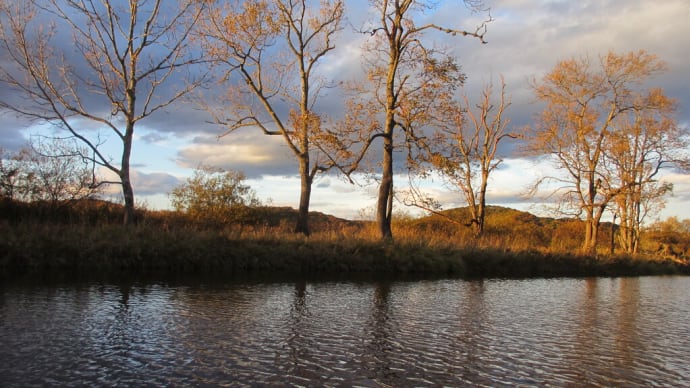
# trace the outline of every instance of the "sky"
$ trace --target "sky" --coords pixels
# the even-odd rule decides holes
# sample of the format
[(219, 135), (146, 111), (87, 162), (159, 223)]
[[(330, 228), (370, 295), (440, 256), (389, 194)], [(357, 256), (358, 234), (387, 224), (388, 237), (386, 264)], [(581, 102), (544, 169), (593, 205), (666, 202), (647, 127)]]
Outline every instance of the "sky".
[[(503, 75), (512, 104), (506, 114), (510, 119), (510, 128), (519, 128), (531, 124), (540, 107), (535, 101), (529, 83), (550, 71), (560, 60), (585, 56), (595, 58), (612, 50), (619, 53), (642, 49), (657, 55), (668, 64), (669, 71), (652, 79), (652, 85), (663, 88), (667, 95), (678, 100), (677, 121), (684, 126), (690, 125), (690, 25), (690, 2), (686, 0), (485, 0), (484, 4), (494, 20), (489, 24), (484, 45), (474, 38), (434, 35), (434, 44), (448, 49), (457, 59), (467, 77), (464, 92), (471, 98), (478, 95), (484, 84)], [(224, 129), (208, 123), (207, 114), (192, 103), (180, 103), (142, 122), (136, 130), (132, 159), (134, 188), (137, 204), (153, 209), (169, 208), (168, 193), (187, 178), (198, 165), (206, 164), (244, 172), (248, 183), (263, 201), (272, 205), (297, 207), (299, 198), (299, 180), (294, 159), (280, 138), (261, 135), (250, 128), (219, 138)], [(501, 168), (492, 174), (486, 199), (489, 204), (516, 208), (544, 215), (549, 215), (541, 200), (524, 195), (531, 183), (551, 169), (549, 165), (522, 158), (512, 151), (516, 147), (505, 147)], [(351, 219), (372, 216), (377, 185), (361, 177), (353, 185), (335, 173), (316, 178), (310, 209)], [(346, 81), (362, 74), (361, 52), (367, 36), (356, 32), (374, 14), (369, 12), (367, 0), (347, 0), (346, 4), (348, 20), (336, 44), (336, 49), (324, 60), (321, 71), (337, 81)], [(437, 8), (419, 16), (440, 25), (471, 31), (487, 17), (487, 13), (470, 13), (459, 0), (437, 1)], [(666, 170), (663, 179), (674, 184), (674, 192), (661, 212), (652, 215), (652, 219), (669, 217), (690, 218), (690, 175)], [(0, 111), (0, 147), (14, 151), (31, 136), (47, 129), (28, 124), (10, 113)], [(462, 205), (461, 194), (444, 186), (437, 179), (424, 186), (448, 208)], [(336, 116), (343, 110), (343, 96), (331, 91), (321, 102), (321, 109)], [(396, 176), (396, 187), (405, 188), (407, 175)], [(417, 215), (415, 210), (396, 203), (397, 210)], [(113, 147), (112, 154), (117, 157), (119, 151)]]

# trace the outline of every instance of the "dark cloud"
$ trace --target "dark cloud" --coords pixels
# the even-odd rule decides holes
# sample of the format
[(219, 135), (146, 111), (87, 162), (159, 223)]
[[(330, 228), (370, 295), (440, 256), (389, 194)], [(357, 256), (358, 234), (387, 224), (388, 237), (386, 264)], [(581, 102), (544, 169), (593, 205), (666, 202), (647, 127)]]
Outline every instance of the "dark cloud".
[(318, 188), (327, 188), (331, 187), (331, 183), (330, 179), (326, 178), (323, 178), (315, 182), (315, 187)]
[[(488, 25), (487, 44), (482, 46), (475, 38), (439, 35), (437, 45), (450, 48), (468, 76), (465, 92), (471, 97), (478, 96), (483, 85), (492, 80), (497, 83), (500, 75), (504, 75), (513, 104), (507, 112), (514, 127), (529, 125), (540, 107), (534, 105), (529, 83), (531, 79), (540, 77), (553, 67), (558, 60), (586, 53), (594, 56), (604, 53), (610, 49), (621, 50), (647, 49), (669, 62), (671, 71), (658, 79), (659, 86), (664, 87), (671, 96), (679, 99), (679, 121), (690, 123), (690, 79), (686, 76), (690, 71), (690, 64), (682, 47), (687, 47), (686, 37), (690, 35), (690, 26), (677, 16), (690, 8), (684, 0), (667, 1), (650, 7), (648, 2), (641, 0), (600, 2), (596, 1), (566, 2), (511, 0), (488, 0), (484, 2), (496, 20)], [(368, 37), (358, 32), (373, 14), (361, 11), (369, 6), (366, 1), (348, 2), (349, 21), (336, 44), (336, 50), (324, 59), (319, 68), (320, 74), (335, 83), (357, 79), (362, 76), (361, 45)], [(181, 100), (139, 123), (160, 133), (188, 136), (194, 134), (216, 135), (222, 133), (223, 128), (209, 123), (210, 115), (194, 101)], [(472, 13), (460, 4), (442, 3), (439, 12), (426, 14), (423, 19), (445, 25), (471, 30), (488, 16), (484, 12)], [(344, 108), (344, 94), (339, 89), (325, 89), (325, 94), (318, 106), (323, 113), (335, 117), (341, 116)], [(161, 93), (170, 92), (187, 82), (188, 72), (180, 71)], [(56, 51), (72, 52), (74, 48), (69, 38), (56, 41)], [(109, 103), (94, 98), (94, 110), (106, 112), (110, 110)], [(208, 105), (215, 103), (214, 90), (205, 90)], [(1, 127), (6, 127), (6, 116), (0, 116)], [(151, 134), (143, 141), (156, 141)], [(640, 25), (646, 26), (643, 34), (639, 29)], [(292, 157), (288, 154), (283, 154), (286, 160)], [(12, 142), (7, 136), (3, 143)]]
[(157, 131), (153, 131), (145, 134), (140, 137), (140, 138), (143, 142), (155, 144), (156, 143), (163, 142), (169, 139), (171, 135), (166, 133), (166, 134)]
[(10, 152), (14, 152), (27, 145), (27, 139), (23, 130), (24, 122), (12, 118), (10, 113), (3, 115), (0, 112), (0, 148)]

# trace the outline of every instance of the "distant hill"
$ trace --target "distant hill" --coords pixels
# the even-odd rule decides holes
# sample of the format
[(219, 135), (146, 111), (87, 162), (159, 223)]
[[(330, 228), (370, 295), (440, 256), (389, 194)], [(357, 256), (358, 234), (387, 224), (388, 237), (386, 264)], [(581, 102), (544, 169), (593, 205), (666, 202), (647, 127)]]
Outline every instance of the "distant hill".
[[(486, 210), (484, 235), (481, 239), (492, 245), (497, 245), (521, 249), (540, 248), (553, 248), (569, 250), (578, 249), (582, 242), (583, 225), (579, 220), (563, 218), (540, 217), (525, 211), (499, 206), (487, 206)], [(467, 240), (472, 240), (472, 232), (469, 224), (471, 219), (468, 207), (462, 207), (442, 211), (443, 215), (457, 221), (458, 223), (449, 222), (445, 217), (437, 215), (431, 215), (411, 220), (405, 221), (406, 226), (415, 228), (421, 233), (427, 233), (441, 235), (446, 237)], [(610, 223), (603, 223), (600, 232), (599, 245), (603, 248), (610, 246)]]
[[(296, 223), (298, 215), (298, 211), (290, 207), (283, 207), (263, 206), (255, 209), (255, 222), (273, 227), (283, 225), (287, 225), (291, 226)], [(313, 211), (309, 213), (309, 220), (310, 228), (314, 231), (339, 229), (345, 227), (351, 227), (361, 225), (362, 222), (345, 219), (319, 212)]]

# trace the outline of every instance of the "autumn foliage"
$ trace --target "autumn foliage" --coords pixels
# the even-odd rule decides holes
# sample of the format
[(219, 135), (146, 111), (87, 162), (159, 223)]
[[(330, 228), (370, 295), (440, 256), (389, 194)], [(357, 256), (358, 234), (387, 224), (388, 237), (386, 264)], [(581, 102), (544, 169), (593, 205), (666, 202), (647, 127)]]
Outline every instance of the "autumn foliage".
[(645, 214), (668, 190), (655, 179), (662, 168), (674, 165), (687, 166), (688, 155), (682, 156), (678, 150), (684, 150), (688, 144), (687, 130), (679, 128), (672, 117), (675, 109), (675, 103), (659, 89), (646, 87), (645, 83), (666, 68), (666, 64), (655, 55), (642, 51), (621, 54), (610, 52), (594, 61), (588, 57), (569, 59), (560, 62), (540, 80), (534, 83), (535, 96), (547, 105), (531, 132), (527, 148), (533, 155), (547, 155), (562, 175), (544, 177), (538, 184), (547, 182), (556, 184), (555, 191), (563, 211), (583, 217), (585, 228), (582, 250), (592, 252), (596, 250), (600, 223), (605, 211), (613, 206), (621, 221), (625, 249), (631, 253), (637, 251), (639, 231)]

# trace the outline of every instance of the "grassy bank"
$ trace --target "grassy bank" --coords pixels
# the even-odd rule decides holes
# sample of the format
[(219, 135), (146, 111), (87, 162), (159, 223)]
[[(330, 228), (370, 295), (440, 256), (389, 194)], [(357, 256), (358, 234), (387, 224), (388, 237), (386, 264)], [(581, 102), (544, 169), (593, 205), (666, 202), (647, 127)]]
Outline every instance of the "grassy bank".
[(3, 238), (0, 242), (0, 273), (6, 276), (27, 274), (72, 273), (100, 275), (114, 272), (138, 274), (221, 274), (234, 275), (279, 274), (308, 276), (321, 275), (418, 275), (443, 277), (521, 277), (600, 276), (627, 276), (673, 274), (690, 274), (690, 268), (686, 263), (647, 257), (606, 256), (594, 257), (561, 252), (462, 245), (448, 240), (440, 240), (399, 230), (397, 243), (383, 244), (376, 240), (368, 225), (345, 225), (307, 237), (291, 234), (281, 226), (218, 228), (204, 228), (180, 225), (172, 227), (158, 223), (144, 223), (128, 228), (115, 224), (72, 224), (20, 222), (15, 224), (3, 223), (0, 228)]

